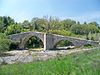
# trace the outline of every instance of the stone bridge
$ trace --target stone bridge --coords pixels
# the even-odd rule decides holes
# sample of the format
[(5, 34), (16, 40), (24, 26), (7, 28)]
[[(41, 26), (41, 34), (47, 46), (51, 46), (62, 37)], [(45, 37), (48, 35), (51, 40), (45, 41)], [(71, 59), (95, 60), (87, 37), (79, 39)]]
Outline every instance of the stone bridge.
[(49, 34), (38, 32), (23, 32), (25, 33), (21, 33), (10, 35), (10, 38), (11, 40), (19, 42), (19, 49), (25, 49), (25, 46), (27, 42), (31, 37), (36, 36), (37, 37), (43, 42), (44, 46), (44, 50), (46, 50), (53, 49), (58, 42), (63, 40), (67, 40), (73, 43), (74, 46), (80, 46), (88, 44), (94, 45), (98, 45), (100, 43), (98, 42), (97, 42), (89, 40), (82, 39), (74, 37), (66, 36), (59, 35), (53, 34)]

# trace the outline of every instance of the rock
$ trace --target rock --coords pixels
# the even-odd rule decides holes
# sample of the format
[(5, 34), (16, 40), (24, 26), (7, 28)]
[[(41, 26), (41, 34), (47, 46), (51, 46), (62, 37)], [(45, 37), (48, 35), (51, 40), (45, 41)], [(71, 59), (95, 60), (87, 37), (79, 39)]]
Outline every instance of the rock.
[(6, 56), (8, 57), (3, 57), (4, 63), (8, 64), (12, 64), (16, 62), (15, 61), (17, 58), (14, 56)]
[(0, 56), (0, 66), (3, 62), (3, 60)]
[(32, 62), (33, 60), (33, 59), (32, 55), (28, 55), (26, 56), (20, 55), (20, 56), (17, 61), (18, 62), (24, 63), (28, 62)]

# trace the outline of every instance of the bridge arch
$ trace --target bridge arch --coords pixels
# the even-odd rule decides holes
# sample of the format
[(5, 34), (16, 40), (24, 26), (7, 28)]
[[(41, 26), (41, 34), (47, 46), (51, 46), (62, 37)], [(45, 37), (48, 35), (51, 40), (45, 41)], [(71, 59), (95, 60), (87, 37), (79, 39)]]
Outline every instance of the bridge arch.
[(20, 48), (21, 49), (25, 49), (26, 47), (26, 45), (28, 41), (30, 38), (34, 37), (38, 38), (42, 43), (44, 47), (44, 39), (42, 35), (32, 34), (27, 34), (27, 35), (20, 39), (19, 49)]
[(73, 42), (72, 42), (68, 40), (60, 40), (54, 44), (54, 48), (56, 48), (58, 46), (74, 46)]

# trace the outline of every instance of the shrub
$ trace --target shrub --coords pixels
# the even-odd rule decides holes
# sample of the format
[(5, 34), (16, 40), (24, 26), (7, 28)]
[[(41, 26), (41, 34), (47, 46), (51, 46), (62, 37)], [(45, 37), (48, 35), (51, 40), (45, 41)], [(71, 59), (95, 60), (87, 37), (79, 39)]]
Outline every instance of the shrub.
[(76, 35), (72, 33), (72, 32), (64, 30), (50, 30), (50, 33), (62, 35), (67, 36), (71, 36)]
[(90, 44), (86, 44), (86, 45), (83, 46), (85, 47), (94, 47)]
[(66, 40), (62, 40), (60, 41), (55, 45), (59, 47), (60, 47), (73, 45), (72, 42)]
[(11, 40), (7, 39), (1, 39), (0, 37), (0, 52), (3, 52), (9, 50), (9, 47), (11, 43)]
[(0, 52), (3, 52), (9, 50), (9, 47), (11, 43), (11, 40), (9, 39), (8, 38), (4, 33), (0, 33)]
[(90, 37), (92, 38), (90, 39), (94, 41), (95, 40), (94, 37)]
[(5, 35), (7, 34), (2, 33), (0, 33), (0, 39), (6, 39), (9, 38)]
[(16, 42), (12, 41), (9, 47), (10, 50), (17, 49), (18, 49), (18, 46), (19, 42)]

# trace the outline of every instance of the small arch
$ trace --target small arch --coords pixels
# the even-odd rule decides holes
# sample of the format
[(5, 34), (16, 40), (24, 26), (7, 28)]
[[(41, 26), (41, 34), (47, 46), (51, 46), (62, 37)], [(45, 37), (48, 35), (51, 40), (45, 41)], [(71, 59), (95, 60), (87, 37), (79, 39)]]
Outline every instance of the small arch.
[(66, 40), (61, 40), (57, 42), (56, 42), (54, 46), (55, 49), (67, 49), (74, 48), (74, 44), (70, 41)]

